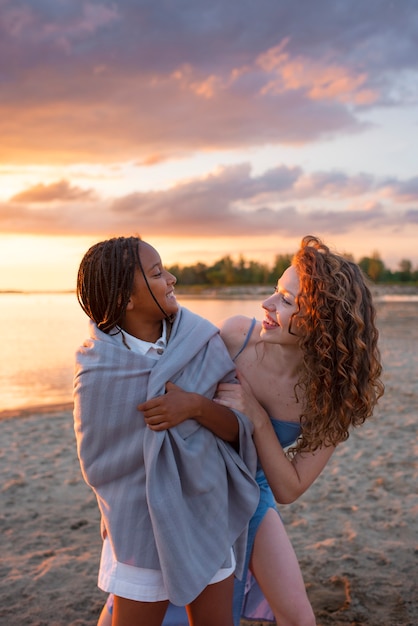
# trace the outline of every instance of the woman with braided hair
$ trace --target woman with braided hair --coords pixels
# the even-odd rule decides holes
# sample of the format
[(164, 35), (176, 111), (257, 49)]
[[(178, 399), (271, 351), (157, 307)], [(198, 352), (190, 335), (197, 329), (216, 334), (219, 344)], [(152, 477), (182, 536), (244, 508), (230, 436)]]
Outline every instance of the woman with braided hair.
[[(152, 246), (136, 237), (119, 237), (95, 244), (84, 256), (78, 272), (77, 295), (81, 306), (90, 319), (90, 336), (77, 351), (74, 390), (74, 424), (79, 458), (84, 479), (94, 491), (101, 514), (103, 543), (98, 586), (114, 596), (113, 626), (160, 626), (169, 603), (186, 606), (191, 626), (232, 626), (233, 573), (243, 569), (248, 522), (257, 507), (259, 490), (255, 481), (256, 455), (251, 436), (251, 426), (246, 416), (212, 401), (218, 383), (235, 381), (235, 367), (214, 325), (178, 305), (174, 293), (175, 277), (163, 268), (158, 252)], [(167, 411), (171, 420), (167, 431)]]

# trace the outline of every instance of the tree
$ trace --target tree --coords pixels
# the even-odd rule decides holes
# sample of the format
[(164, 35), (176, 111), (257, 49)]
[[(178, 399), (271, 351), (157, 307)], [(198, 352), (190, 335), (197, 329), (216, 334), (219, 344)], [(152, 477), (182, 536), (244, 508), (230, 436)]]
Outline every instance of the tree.
[(227, 255), (214, 264), (207, 272), (207, 276), (210, 283), (214, 285), (230, 285), (234, 284), (235, 274), (234, 265), (231, 257)]
[(283, 254), (279, 255), (276, 255), (272, 269), (270, 275), (270, 282), (276, 283), (278, 279), (283, 273), (291, 264), (292, 259), (294, 255), (288, 254)]
[(382, 278), (385, 273), (385, 268), (384, 264), (380, 258), (379, 253), (375, 251), (371, 257), (364, 257), (360, 260), (358, 264), (364, 272), (368, 275), (371, 280), (375, 282), (379, 282)]
[(399, 280), (403, 282), (407, 282), (412, 280), (412, 262), (406, 259), (402, 259), (399, 263)]

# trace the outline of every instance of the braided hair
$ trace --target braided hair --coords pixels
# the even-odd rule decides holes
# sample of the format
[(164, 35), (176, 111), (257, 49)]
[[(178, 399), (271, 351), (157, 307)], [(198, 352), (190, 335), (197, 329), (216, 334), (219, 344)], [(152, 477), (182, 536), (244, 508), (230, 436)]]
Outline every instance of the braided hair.
[(100, 330), (107, 333), (113, 328), (122, 326), (127, 305), (133, 290), (135, 272), (137, 268), (141, 268), (138, 249), (141, 238), (132, 236), (127, 238), (123, 237), (113, 238), (93, 245), (87, 252), (83, 258), (80, 265), (77, 278), (77, 297), (81, 307), (88, 317), (94, 321)]

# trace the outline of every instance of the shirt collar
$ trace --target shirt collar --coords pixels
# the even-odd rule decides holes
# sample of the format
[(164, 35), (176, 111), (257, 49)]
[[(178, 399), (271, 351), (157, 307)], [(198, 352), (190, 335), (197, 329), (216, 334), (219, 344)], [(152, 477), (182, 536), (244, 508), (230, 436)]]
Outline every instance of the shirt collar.
[[(140, 339), (122, 330), (126, 338), (126, 341), (130, 348), (135, 352), (143, 355), (156, 356), (161, 356), (165, 350), (167, 345), (167, 326), (165, 318), (162, 324), (162, 336), (155, 342), (148, 342)], [(119, 335), (122, 341), (121, 332)]]

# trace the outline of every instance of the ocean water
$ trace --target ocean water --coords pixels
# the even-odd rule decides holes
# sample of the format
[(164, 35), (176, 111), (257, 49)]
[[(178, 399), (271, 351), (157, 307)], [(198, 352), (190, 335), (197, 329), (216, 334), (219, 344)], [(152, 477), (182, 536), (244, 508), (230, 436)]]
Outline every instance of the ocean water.
[[(0, 296), (1, 357), (0, 362), (0, 415), (5, 412), (33, 407), (40, 407), (71, 403), (74, 353), (77, 348), (88, 335), (87, 329), (88, 319), (78, 304), (75, 294), (69, 293), (38, 294), (30, 293), (9, 294), (3, 292)], [(227, 317), (237, 314), (260, 317), (262, 299), (231, 299), (185, 298), (177, 296), (180, 304), (218, 324)]]
[[(72, 387), (74, 352), (87, 336), (87, 318), (81, 309), (73, 293), (35, 294), (4, 294), (0, 295), (1, 356), (0, 361), (0, 415), (33, 407), (47, 407), (72, 403)], [(395, 370), (402, 369), (405, 383), (409, 390), (418, 386), (416, 375), (418, 368), (418, 296), (391, 295), (379, 297), (377, 302), (379, 326), (381, 330), (381, 350), (388, 376)], [(180, 304), (218, 324), (228, 316), (239, 314), (260, 318), (262, 314), (261, 301), (266, 296), (230, 298), (190, 298), (179, 295), (178, 300)]]

